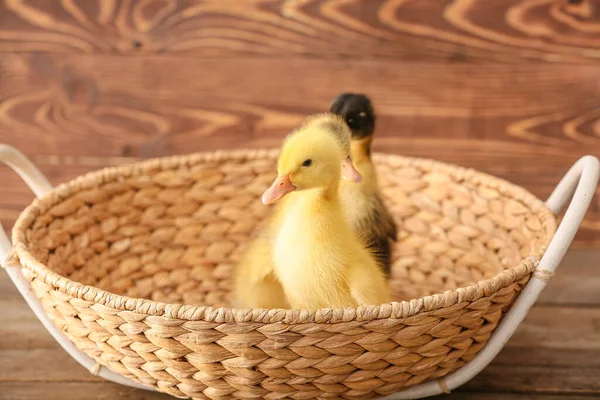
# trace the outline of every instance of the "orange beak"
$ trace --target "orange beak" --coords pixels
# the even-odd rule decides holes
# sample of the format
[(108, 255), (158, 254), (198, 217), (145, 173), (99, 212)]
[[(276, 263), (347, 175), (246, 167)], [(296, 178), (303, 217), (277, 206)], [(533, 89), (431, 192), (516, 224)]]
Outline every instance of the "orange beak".
[(295, 190), (296, 188), (291, 182), (288, 176), (278, 176), (274, 181), (270, 187), (263, 193), (262, 198), (262, 202), (266, 205), (271, 204), (276, 202), (289, 193)]
[(357, 171), (352, 163), (350, 158), (348, 158), (342, 162), (342, 171), (341, 169), (342, 178), (348, 181), (358, 183), (362, 182), (362, 177), (358, 171)]

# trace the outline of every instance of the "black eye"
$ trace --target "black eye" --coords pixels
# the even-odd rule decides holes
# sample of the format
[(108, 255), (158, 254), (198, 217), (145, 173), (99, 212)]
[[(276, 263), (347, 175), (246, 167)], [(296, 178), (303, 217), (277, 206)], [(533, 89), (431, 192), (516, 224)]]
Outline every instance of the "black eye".
[(306, 160), (302, 163), (303, 168), (304, 167), (308, 167), (312, 164), (312, 160), (310, 159), (308, 159)]

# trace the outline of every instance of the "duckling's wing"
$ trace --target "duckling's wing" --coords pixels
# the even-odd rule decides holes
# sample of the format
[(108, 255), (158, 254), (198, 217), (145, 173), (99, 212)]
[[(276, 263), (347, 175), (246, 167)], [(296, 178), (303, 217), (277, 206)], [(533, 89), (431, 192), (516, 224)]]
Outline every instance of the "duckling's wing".
[(355, 264), (350, 267), (349, 276), (349, 285), (352, 296), (359, 306), (366, 305), (380, 305), (391, 301), (389, 289), (384, 275), (373, 260), (368, 257), (364, 257), (364, 261)]

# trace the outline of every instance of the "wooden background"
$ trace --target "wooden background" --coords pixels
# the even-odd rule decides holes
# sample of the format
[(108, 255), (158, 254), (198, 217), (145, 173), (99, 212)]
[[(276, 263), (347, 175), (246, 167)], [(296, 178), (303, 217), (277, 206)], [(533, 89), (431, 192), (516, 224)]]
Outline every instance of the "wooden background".
[[(509, 179), (544, 199), (573, 162), (586, 153), (600, 156), (600, 0), (341, 0), (319, 1), (289, 0), (256, 1), (96, 0), (0, 0), (0, 141), (23, 149), (55, 185), (97, 168), (151, 157), (237, 147), (273, 147), (305, 115), (326, 110), (332, 97), (343, 91), (360, 91), (372, 97), (379, 116), (375, 149), (412, 156), (428, 157), (475, 168)], [(500, 354), (500, 366), (492, 367), (459, 398), (479, 398), (468, 391), (506, 391), (590, 396), (599, 393), (600, 302), (594, 280), (600, 245), (600, 202), (597, 196), (574, 246), (584, 249), (573, 278), (557, 285), (549, 306), (534, 309), (544, 332), (531, 327), (519, 350)], [(49, 354), (41, 344), (40, 358), (28, 350), (43, 334), (37, 321), (27, 322), (35, 335), (16, 342), (5, 338), (19, 336), (18, 324), (32, 318), (14, 291), (0, 298), (2, 307), (23, 310), (8, 327), (0, 327), (0, 350), (8, 361), (0, 362), (0, 399), (3, 385), (19, 398), (34, 398), (39, 391), (58, 393), (55, 398), (79, 398), (93, 386), (114, 394), (121, 390), (87, 377), (79, 367), (53, 369), (32, 387), (31, 364), (72, 365), (53, 343)], [(6, 168), (0, 168), (0, 221), (8, 228), (33, 197), (19, 179)], [(584, 325), (584, 338), (564, 330), (562, 325)], [(581, 285), (587, 288), (585, 300), (574, 300)], [(558, 339), (544, 342), (545, 334), (558, 329)], [(142, 395), (122, 389), (128, 399)], [(525, 351), (538, 343), (538, 350)]]
[[(17, 146), (34, 159), (56, 184), (89, 170), (134, 159), (222, 148), (278, 146), (282, 136), (307, 114), (325, 110), (333, 97), (341, 91), (363, 91), (372, 97), (379, 115), (377, 149), (406, 155), (430, 157), (480, 169), (516, 182), (545, 198), (565, 171), (577, 158), (587, 153), (600, 155), (600, 2), (584, 0), (456, 0), (272, 1), (78, 0), (1, 1), (0, 6), (0, 141)], [(11, 201), (2, 203), (0, 220), (9, 226), (31, 196), (2, 169), (2, 180)], [(576, 244), (600, 244), (600, 202), (596, 199)]]

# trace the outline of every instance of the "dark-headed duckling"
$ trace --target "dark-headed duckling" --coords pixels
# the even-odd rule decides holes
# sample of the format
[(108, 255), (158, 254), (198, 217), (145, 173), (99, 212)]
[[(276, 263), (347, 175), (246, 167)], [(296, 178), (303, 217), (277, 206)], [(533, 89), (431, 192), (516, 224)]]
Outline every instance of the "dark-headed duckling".
[(363, 178), (362, 182), (350, 184), (343, 183), (341, 187), (341, 196), (344, 206), (344, 212), (354, 229), (367, 244), (385, 273), (389, 273), (391, 265), (391, 245), (396, 240), (397, 230), (396, 225), (383, 200), (379, 190), (376, 171), (371, 158), (371, 147), (375, 125), (375, 113), (370, 99), (362, 94), (345, 93), (337, 96), (331, 104), (330, 111), (341, 116), (350, 128), (352, 132), (351, 150), (352, 162)]

